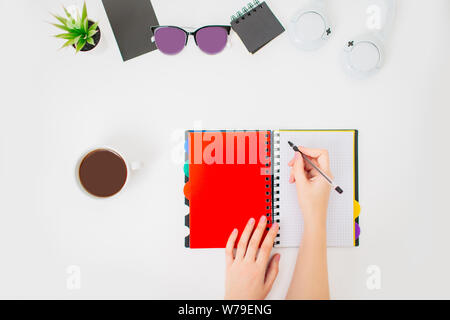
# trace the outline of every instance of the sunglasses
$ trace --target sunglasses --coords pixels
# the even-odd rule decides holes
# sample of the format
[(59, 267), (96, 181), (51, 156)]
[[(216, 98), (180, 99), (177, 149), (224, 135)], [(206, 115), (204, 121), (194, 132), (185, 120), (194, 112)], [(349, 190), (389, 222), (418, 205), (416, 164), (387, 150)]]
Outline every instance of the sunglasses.
[(154, 36), (154, 41), (159, 50), (164, 54), (173, 55), (180, 53), (188, 43), (189, 35), (193, 35), (197, 46), (204, 52), (212, 55), (217, 54), (224, 50), (227, 44), (229, 35), (231, 30), (231, 26), (210, 25), (202, 27), (193, 32), (189, 32), (179, 27), (173, 26), (155, 26), (150, 28)]

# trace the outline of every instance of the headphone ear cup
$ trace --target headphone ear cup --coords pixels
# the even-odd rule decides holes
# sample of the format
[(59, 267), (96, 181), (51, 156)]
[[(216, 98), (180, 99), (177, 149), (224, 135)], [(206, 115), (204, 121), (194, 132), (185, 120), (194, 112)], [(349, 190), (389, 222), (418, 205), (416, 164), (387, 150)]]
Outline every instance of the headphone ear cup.
[(350, 75), (359, 78), (366, 78), (378, 72), (382, 68), (384, 61), (384, 51), (382, 41), (373, 35), (369, 34), (367, 35), (361, 36), (347, 42), (342, 54), (341, 61), (346, 72)]
[(322, 46), (330, 36), (332, 32), (330, 25), (323, 11), (319, 8), (312, 7), (310, 8), (298, 11), (290, 20), (289, 23), (288, 32), (292, 43), (299, 49), (309, 51), (315, 50)]
[(370, 32), (347, 42), (342, 54), (341, 61), (346, 72), (351, 75), (360, 78), (368, 77), (378, 72), (382, 67), (384, 63), (384, 42), (387, 37), (387, 34), (393, 22), (396, 6), (396, 0), (369, 0), (369, 6), (365, 12), (371, 15), (367, 23), (367, 27)]

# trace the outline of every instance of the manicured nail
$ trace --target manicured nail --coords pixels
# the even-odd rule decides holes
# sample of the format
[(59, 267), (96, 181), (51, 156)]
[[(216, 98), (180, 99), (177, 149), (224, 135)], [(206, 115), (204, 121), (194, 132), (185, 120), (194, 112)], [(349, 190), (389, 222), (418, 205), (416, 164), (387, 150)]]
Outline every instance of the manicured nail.
[(260, 220), (260, 224), (261, 223), (265, 222), (266, 218), (266, 216), (261, 216)]
[(276, 255), (274, 259), (276, 260), (274, 261), (279, 261), (281, 256), (279, 254), (277, 255)]
[(234, 235), (238, 233), (238, 229), (236, 228), (235, 228), (232, 233)]
[(255, 223), (255, 219), (253, 218), (252, 217), (249, 221), (249, 224), (252, 225)]
[(274, 229), (278, 228), (278, 223), (275, 223), (272, 225), (272, 229)]

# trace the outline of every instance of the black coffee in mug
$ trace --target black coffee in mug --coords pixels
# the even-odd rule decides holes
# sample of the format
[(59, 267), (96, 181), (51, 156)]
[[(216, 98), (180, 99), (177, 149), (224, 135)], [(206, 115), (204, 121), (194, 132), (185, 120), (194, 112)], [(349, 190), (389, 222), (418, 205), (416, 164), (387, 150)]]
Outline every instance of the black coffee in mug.
[(86, 191), (94, 196), (103, 198), (110, 197), (118, 193), (124, 186), (127, 180), (128, 172), (127, 164), (126, 163), (122, 156), (112, 150), (106, 149), (97, 149), (88, 153), (81, 161), (78, 172), (80, 183)]

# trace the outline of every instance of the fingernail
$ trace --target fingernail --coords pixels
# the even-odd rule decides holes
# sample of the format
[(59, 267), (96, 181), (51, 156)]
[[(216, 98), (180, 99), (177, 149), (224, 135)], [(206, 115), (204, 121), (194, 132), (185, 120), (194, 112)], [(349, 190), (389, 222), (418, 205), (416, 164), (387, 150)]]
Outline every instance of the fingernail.
[(249, 224), (252, 225), (255, 223), (255, 219), (253, 218), (252, 217), (249, 221)]
[(238, 233), (238, 229), (236, 228), (235, 228), (232, 233), (234, 235)]
[(279, 261), (281, 256), (279, 255), (280, 254), (276, 255), (274, 259), (277, 261)]
[(266, 216), (261, 216), (260, 221), (260, 223), (265, 222), (266, 218)]
[(302, 155), (298, 152), (296, 152), (295, 154), (295, 158), (297, 161), (300, 157)]
[(273, 230), (274, 229), (278, 228), (278, 223), (274, 223), (272, 226)]

